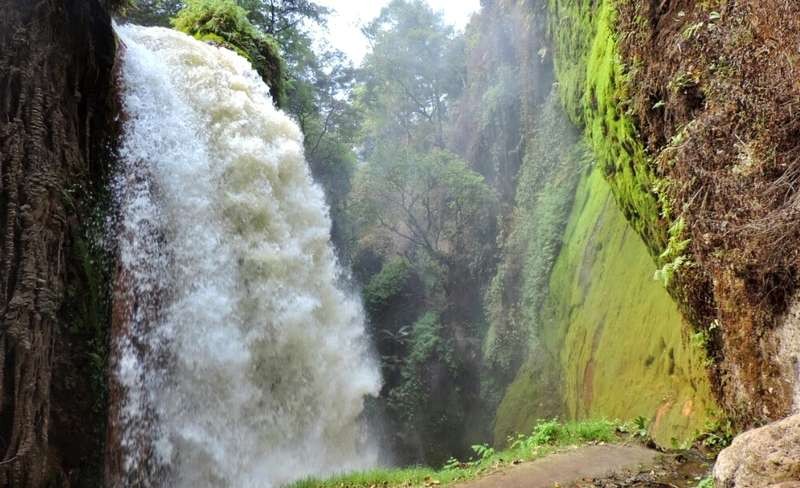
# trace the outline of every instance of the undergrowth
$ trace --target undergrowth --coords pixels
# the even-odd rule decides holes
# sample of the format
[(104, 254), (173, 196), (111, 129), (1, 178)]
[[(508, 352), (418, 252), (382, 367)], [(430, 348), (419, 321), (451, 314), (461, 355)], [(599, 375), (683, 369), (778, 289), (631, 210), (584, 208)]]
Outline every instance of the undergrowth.
[(715, 488), (715, 484), (713, 478), (708, 477), (702, 480), (698, 483), (697, 488)]
[(490, 473), (502, 467), (540, 458), (564, 448), (596, 442), (611, 442), (620, 439), (620, 423), (603, 420), (593, 420), (563, 423), (553, 420), (539, 422), (530, 434), (513, 436), (508, 439), (508, 447), (500, 452), (485, 444), (471, 446), (474, 454), (469, 460), (449, 459), (441, 469), (418, 466), (398, 469), (384, 468), (332, 477), (326, 480), (312, 479), (303, 480), (293, 484), (288, 488), (369, 488), (377, 486), (388, 487), (408, 487), (444, 485), (477, 478)]

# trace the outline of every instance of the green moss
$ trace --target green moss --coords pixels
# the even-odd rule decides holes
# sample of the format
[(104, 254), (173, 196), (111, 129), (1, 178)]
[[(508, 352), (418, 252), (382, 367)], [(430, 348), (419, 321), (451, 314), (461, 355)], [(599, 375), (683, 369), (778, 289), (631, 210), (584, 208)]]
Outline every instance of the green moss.
[(657, 191), (659, 181), (639, 139), (634, 122), (627, 112), (628, 91), (628, 79), (617, 50), (616, 17), (615, 0), (550, 0), (550, 29), (555, 49), (554, 62), (562, 101), (573, 122), (585, 128), (587, 137), (620, 208), (631, 225), (643, 238), (653, 257), (659, 256), (666, 246), (669, 223), (664, 220), (663, 204)]
[(175, 28), (200, 40), (217, 44), (232, 50), (250, 61), (269, 88), (274, 101), (279, 107), (283, 105), (286, 97), (286, 67), (280, 55), (278, 44), (271, 36), (262, 33), (247, 19), (247, 12), (232, 0), (190, 0), (172, 21)]
[[(554, 395), (549, 383), (558, 382), (561, 386), (561, 405), (568, 418), (632, 418), (640, 415), (651, 419), (651, 434), (661, 445), (668, 445), (675, 439), (680, 442), (691, 439), (717, 410), (704, 369), (703, 351), (691, 346), (683, 335), (682, 319), (675, 304), (661, 285), (653, 279), (655, 266), (646, 248), (619, 211), (599, 171), (594, 170), (580, 183), (562, 248), (550, 278), (549, 296), (544, 308), (540, 343), (509, 388), (497, 414), (495, 440), (502, 440), (511, 432), (529, 430), (532, 419), (551, 414), (552, 404), (541, 404), (543, 395)], [(541, 377), (547, 363), (559, 372), (549, 372), (551, 378)]]
[(580, 141), (579, 134), (564, 114), (558, 102), (557, 96), (553, 94), (536, 117), (536, 132), (528, 143), (518, 180), (510, 232), (503, 245), (503, 258), (487, 292), (486, 307), (490, 325), (483, 345), (484, 367), (482, 383), (483, 397), (495, 408), (500, 399), (504, 388), (512, 381), (528, 352), (530, 339), (535, 337), (540, 326), (539, 311), (546, 296), (549, 276), (562, 242), (564, 228), (569, 215), (580, 173), (579, 168), (585, 164), (586, 147)]
[(507, 388), (497, 409), (494, 428), (494, 444), (503, 445), (508, 437), (516, 433), (529, 431), (534, 424), (541, 418), (554, 418), (563, 416), (565, 410), (562, 391), (561, 372), (558, 357), (550, 351), (541, 349), (529, 356), (527, 360), (519, 370), (512, 384)]

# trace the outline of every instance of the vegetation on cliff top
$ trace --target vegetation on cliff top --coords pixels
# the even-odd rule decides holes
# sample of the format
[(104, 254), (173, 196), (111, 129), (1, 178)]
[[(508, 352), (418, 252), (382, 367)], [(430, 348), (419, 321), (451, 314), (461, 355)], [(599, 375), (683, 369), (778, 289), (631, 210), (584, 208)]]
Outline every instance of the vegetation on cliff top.
[(623, 34), (617, 32), (617, 1), (603, 0), (599, 3), (587, 0), (550, 1), (550, 31), (553, 39), (556, 77), (566, 111), (575, 123), (585, 128), (591, 147), (620, 207), (630, 224), (642, 237), (654, 257), (661, 255), (667, 244), (667, 230), (671, 224), (666, 210), (668, 206), (660, 192), (661, 187), (654, 167), (645, 151), (629, 109), (630, 92), (628, 75), (618, 50), (618, 37)]
[(276, 105), (281, 106), (285, 103), (286, 92), (285, 65), (279, 53), (278, 44), (272, 37), (261, 32), (249, 21), (246, 11), (232, 0), (188, 0), (184, 8), (178, 12), (172, 23), (176, 29), (191, 35), (200, 40), (217, 44), (233, 50), (250, 61), (268, 86)]

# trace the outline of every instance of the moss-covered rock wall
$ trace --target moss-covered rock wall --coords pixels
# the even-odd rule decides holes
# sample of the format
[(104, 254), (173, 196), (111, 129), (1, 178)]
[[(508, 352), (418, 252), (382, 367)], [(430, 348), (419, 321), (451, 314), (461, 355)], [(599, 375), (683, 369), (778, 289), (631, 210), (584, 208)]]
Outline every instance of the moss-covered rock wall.
[[(533, 16), (545, 16), (550, 44), (546, 50), (538, 49), (543, 63), (552, 63), (556, 88), (565, 114), (584, 137), (583, 142), (541, 115), (533, 116), (533, 129), (526, 134), (526, 155), (518, 179), (516, 204), (497, 279), (489, 291), (489, 317), (498, 303), (505, 314), (495, 315), (485, 344), (490, 358), (518, 357), (521, 336), (526, 342), (524, 358), (512, 382), (503, 390), (495, 418), (494, 441), (502, 444), (509, 434), (528, 431), (537, 420), (550, 417), (631, 419), (639, 416), (647, 418), (655, 441), (666, 446), (691, 440), (720, 415), (706, 368), (712, 363), (706, 359), (707, 338), (686, 322), (687, 306), (670, 295), (681, 297), (673, 279), (686, 246), (682, 227), (669, 197), (668, 184), (649, 155), (632, 108), (636, 88), (631, 82), (632, 74), (621, 53), (620, 2), (613, 0), (551, 0), (538, 2), (512, 2), (514, 8), (524, 7)], [(555, 182), (559, 189), (572, 188), (545, 162), (565, 144), (588, 147), (588, 159), (580, 150), (568, 153), (572, 159), (556, 167), (573, 169), (580, 181), (567, 203), (557, 239), (544, 248), (526, 245), (541, 241), (540, 214), (556, 215), (539, 201), (525, 200), (525, 194), (555, 194), (546, 182)], [(550, 265), (535, 269), (525, 264), (549, 252), (554, 252)], [(513, 347), (498, 347), (498, 331), (508, 335)], [(527, 226), (531, 231), (522, 247), (514, 242)], [(524, 178), (533, 167), (546, 177), (534, 180)], [(544, 113), (546, 105), (541, 105), (530, 113)], [(504, 286), (496, 290), (499, 279)]]
[(495, 426), (495, 442), (501, 442), (511, 433), (528, 431), (538, 419), (553, 417), (627, 419), (642, 416), (650, 421), (651, 433), (657, 442), (667, 446), (692, 439), (717, 412), (705, 370), (704, 350), (691, 342), (676, 305), (659, 281), (654, 280), (655, 266), (647, 248), (625, 219), (599, 169), (590, 169), (581, 180), (563, 240), (563, 245), (550, 277), (549, 290), (544, 308), (538, 344), (507, 391), (498, 411)]
[(725, 410), (741, 428), (782, 417), (792, 410), (798, 388), (797, 362), (800, 355), (793, 332), (800, 261), (798, 251), (797, 177), (800, 165), (797, 149), (800, 125), (795, 114), (800, 107), (799, 65), (796, 47), (800, 39), (800, 4), (778, 0), (690, 0), (667, 2), (636, 2), (624, 0), (549, 0), (550, 30), (554, 45), (556, 71), (564, 105), (575, 122), (585, 127), (600, 168), (629, 224), (641, 235), (661, 270), (660, 275), (712, 359), (709, 365), (713, 389)]

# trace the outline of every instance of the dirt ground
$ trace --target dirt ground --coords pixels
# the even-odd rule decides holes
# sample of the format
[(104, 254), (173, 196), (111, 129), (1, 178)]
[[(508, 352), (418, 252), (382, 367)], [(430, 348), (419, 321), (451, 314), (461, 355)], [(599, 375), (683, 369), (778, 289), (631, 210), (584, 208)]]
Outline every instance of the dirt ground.
[(508, 467), (483, 478), (456, 485), (460, 488), (585, 488), (593, 487), (608, 488), (692, 488), (711, 471), (711, 463), (700, 454), (692, 451), (677, 453), (665, 453), (634, 445), (612, 445), (604, 444), (584, 447), (555, 454), (539, 460)]

